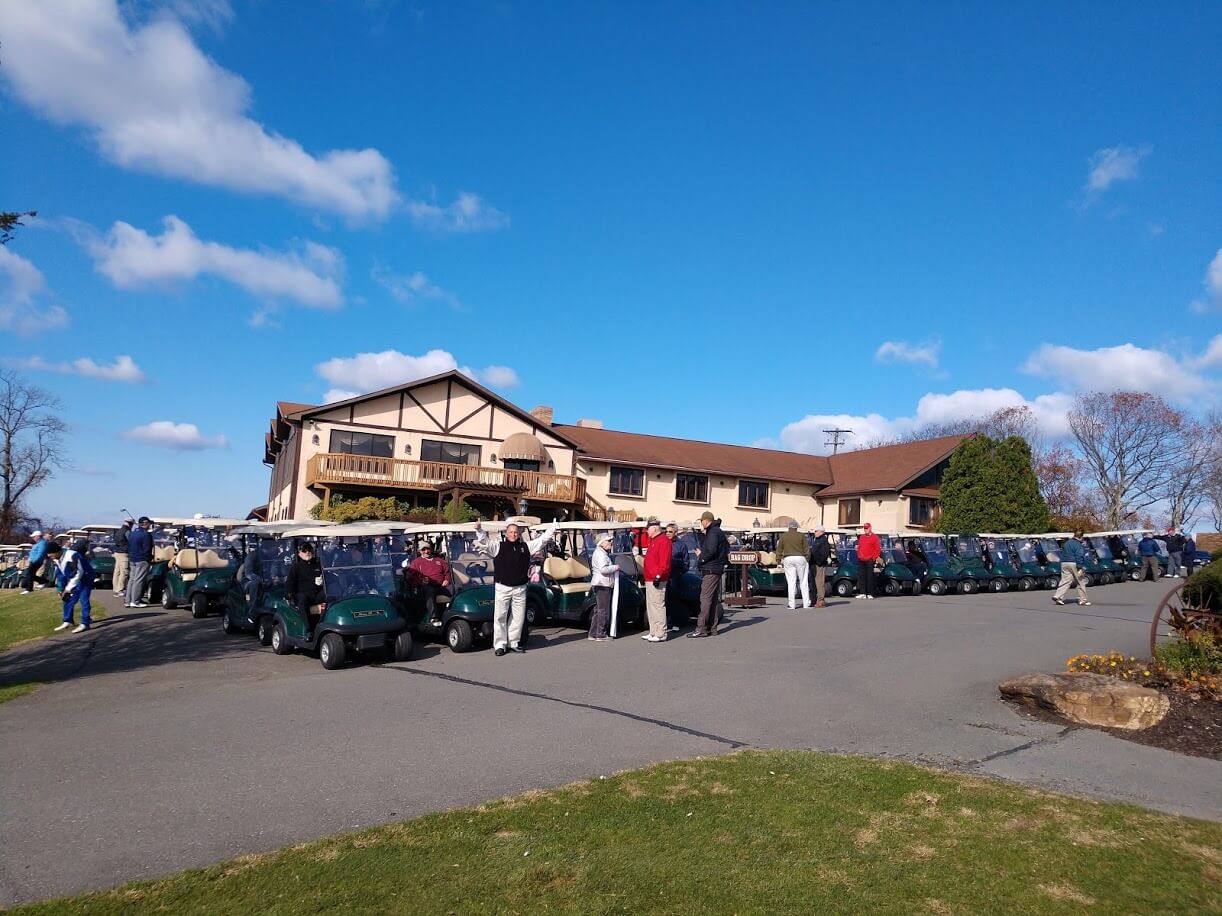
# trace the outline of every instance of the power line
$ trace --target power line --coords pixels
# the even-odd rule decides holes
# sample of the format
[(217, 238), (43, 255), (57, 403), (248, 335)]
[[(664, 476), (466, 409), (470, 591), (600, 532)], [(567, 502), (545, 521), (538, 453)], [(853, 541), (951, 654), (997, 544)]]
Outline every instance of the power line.
[(825, 441), (825, 445), (829, 445), (833, 447), (833, 455), (837, 454), (840, 446), (845, 443), (842, 437), (845, 434), (853, 435), (853, 430), (847, 429), (833, 428), (835, 429), (825, 429), (822, 431), (832, 436), (830, 440)]

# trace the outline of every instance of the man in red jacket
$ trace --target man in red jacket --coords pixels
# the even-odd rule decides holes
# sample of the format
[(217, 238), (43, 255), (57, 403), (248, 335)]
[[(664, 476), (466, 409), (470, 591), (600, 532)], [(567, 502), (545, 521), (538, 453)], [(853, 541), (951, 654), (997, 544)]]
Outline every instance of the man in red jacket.
[(874, 599), (875, 571), (875, 564), (881, 555), (881, 539), (873, 533), (871, 524), (866, 523), (857, 543), (857, 580), (858, 593), (856, 597), (860, 599)]
[(645, 554), (643, 572), (645, 581), (646, 603), (649, 631), (641, 637), (650, 642), (662, 642), (667, 640), (668, 634), (665, 599), (671, 568), (672, 552), (670, 539), (656, 520), (651, 520), (648, 527), (649, 545)]
[(412, 560), (408, 566), (409, 583), (420, 587), (424, 596), (428, 620), (435, 622), (441, 619), (441, 615), (436, 599), (438, 593), (448, 589), (450, 584), (450, 573), (448, 565), (444, 559), (434, 557), (431, 544), (426, 541), (420, 545), (418, 556)]

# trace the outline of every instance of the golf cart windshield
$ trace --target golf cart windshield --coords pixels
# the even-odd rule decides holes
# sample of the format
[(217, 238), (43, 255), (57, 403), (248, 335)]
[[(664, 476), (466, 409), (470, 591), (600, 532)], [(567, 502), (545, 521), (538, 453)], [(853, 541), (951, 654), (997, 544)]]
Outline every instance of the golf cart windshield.
[(1044, 552), (1049, 562), (1060, 562), (1061, 557), (1060, 550), (1060, 546), (1054, 538), (1044, 538), (1040, 540), (1040, 545)]
[(95, 531), (89, 533), (88, 538), (91, 553), (97, 556), (109, 556), (113, 554), (114, 550), (114, 537), (113, 532), (107, 531)]
[(947, 562), (948, 556), (946, 543), (942, 538), (932, 537), (924, 537), (919, 539), (920, 546), (927, 558), (929, 563), (933, 564)]
[(959, 557), (964, 558), (980, 558), (982, 554), (981, 546), (979, 538), (973, 535), (964, 535), (956, 538), (957, 546), (956, 552)]
[(320, 557), (323, 569), (326, 595), (330, 601), (361, 595), (375, 595), (387, 597), (394, 594), (395, 583), (390, 553), (385, 546), (376, 543), (380, 538), (350, 538), (326, 539), (321, 546)]
[(1114, 555), (1106, 537), (1099, 536), (1087, 538), (1087, 542), (1093, 549), (1098, 560), (1102, 561), (1106, 561), (1114, 559)]
[(1032, 542), (1028, 540), (1018, 543), (1017, 550), (1020, 560), (1024, 563), (1039, 563), (1037, 552)]

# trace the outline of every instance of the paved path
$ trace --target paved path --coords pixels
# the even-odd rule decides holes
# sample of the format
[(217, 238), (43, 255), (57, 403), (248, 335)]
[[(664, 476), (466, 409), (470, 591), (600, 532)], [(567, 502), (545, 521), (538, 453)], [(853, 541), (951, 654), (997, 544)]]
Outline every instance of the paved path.
[(1026, 720), (999, 701), (995, 684), (1003, 677), (1031, 670), (1060, 670), (1072, 652), (1143, 651), (1152, 609), (1164, 590), (1150, 583), (1093, 589), (1093, 608), (1054, 607), (1047, 593), (839, 601), (822, 612), (789, 612), (781, 603), (736, 615), (718, 638), (650, 645), (634, 637), (598, 644), (567, 628), (536, 631), (528, 654), (496, 659), (489, 650), (461, 655), (424, 645), (411, 663), (357, 666), (331, 673), (306, 656), (276, 657), (249, 637), (225, 638), (216, 622), (151, 608), (141, 617), (111, 617), (84, 638), (58, 638), (0, 654), (0, 682), (46, 676), (67, 678), (0, 708), (0, 905), (150, 877), (333, 833), (677, 757), (721, 753), (741, 746), (811, 748), (903, 758), (1222, 821), (1222, 764), (1129, 743), (1099, 732)]

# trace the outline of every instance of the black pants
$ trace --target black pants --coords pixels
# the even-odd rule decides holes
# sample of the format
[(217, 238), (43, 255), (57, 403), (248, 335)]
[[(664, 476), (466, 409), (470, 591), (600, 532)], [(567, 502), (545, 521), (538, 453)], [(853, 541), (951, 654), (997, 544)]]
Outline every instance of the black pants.
[(44, 576), (40, 576), (39, 572), (46, 562), (45, 558), (29, 563), (25, 572), (22, 583), (23, 590), (32, 590), (36, 581), (45, 584), (49, 584), (49, 580)]
[(608, 633), (609, 622), (613, 592), (612, 587), (602, 586), (594, 586), (595, 607), (592, 614), (589, 635), (595, 637), (606, 637)]
[(870, 595), (874, 595), (875, 581), (875, 568), (874, 561), (858, 561), (858, 577), (857, 586), (859, 594)]
[(421, 590), (424, 597), (426, 612), (428, 619), (432, 620), (438, 618), (436, 597), (438, 593), (439, 587), (429, 582), (427, 582), (421, 585)]

